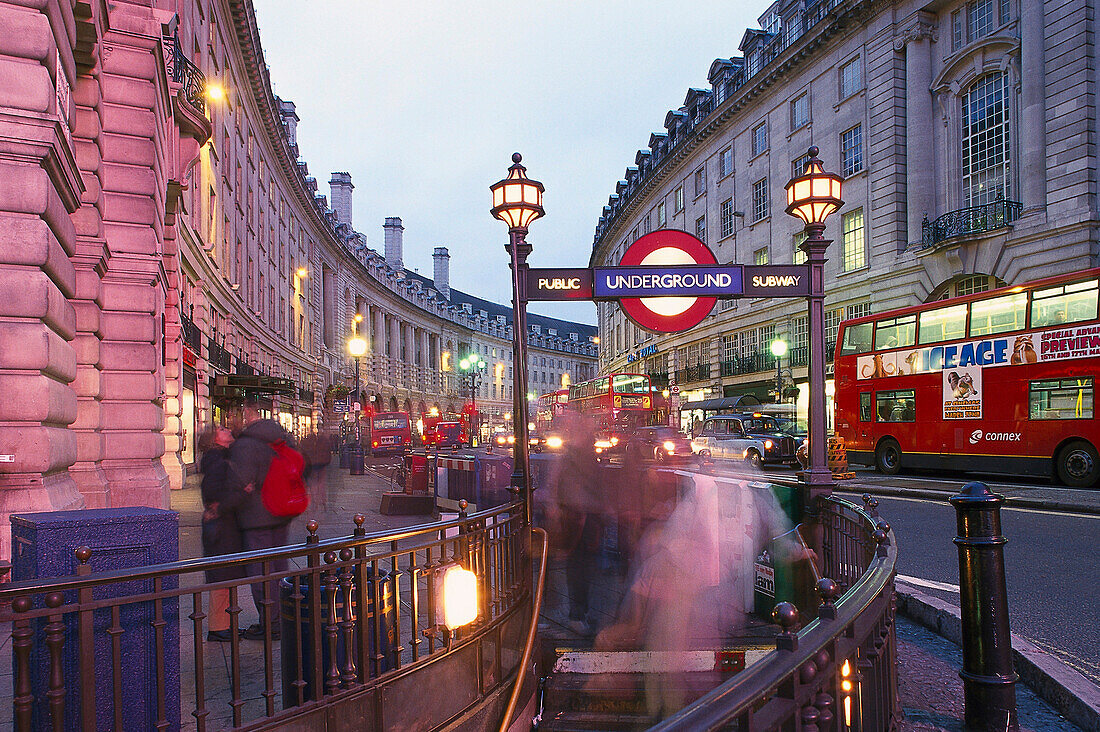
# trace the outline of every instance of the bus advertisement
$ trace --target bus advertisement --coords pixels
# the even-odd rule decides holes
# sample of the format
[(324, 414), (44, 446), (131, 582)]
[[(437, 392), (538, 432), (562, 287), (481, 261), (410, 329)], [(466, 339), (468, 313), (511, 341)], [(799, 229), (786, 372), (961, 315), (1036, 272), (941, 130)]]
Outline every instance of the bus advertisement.
[(412, 448), (412, 430), (409, 415), (405, 412), (379, 412), (373, 414), (369, 423), (370, 427), (370, 442), (372, 454), (377, 455), (391, 453), (403, 453)]
[(1098, 316), (1099, 268), (1071, 274), (859, 318), (840, 324), (835, 364), (836, 394), (836, 433), (845, 439), (849, 462), (873, 464), (882, 472), (893, 475), (903, 468), (934, 468), (1053, 477), (1070, 486), (1089, 487), (1100, 477), (1099, 434), (1095, 418), (1095, 379), (1100, 368), (1100, 320)]

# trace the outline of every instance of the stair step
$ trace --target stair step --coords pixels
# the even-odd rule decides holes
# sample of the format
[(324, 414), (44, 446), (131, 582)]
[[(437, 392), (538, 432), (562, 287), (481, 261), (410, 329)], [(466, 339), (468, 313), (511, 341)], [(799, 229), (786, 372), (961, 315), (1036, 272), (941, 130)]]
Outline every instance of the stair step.
[(649, 729), (655, 722), (649, 715), (578, 712), (562, 712), (551, 718), (544, 715), (538, 727), (539, 732), (593, 732), (614, 731), (631, 732)]

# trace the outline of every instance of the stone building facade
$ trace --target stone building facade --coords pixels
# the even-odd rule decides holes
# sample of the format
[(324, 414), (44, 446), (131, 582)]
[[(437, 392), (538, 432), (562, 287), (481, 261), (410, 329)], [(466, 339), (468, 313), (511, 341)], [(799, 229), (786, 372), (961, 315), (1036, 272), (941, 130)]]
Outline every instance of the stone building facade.
[[(273, 95), (251, 3), (226, 0), (131, 1), (53, 0), (31, 3), (0, 0), (0, 479), (0, 528), (12, 513), (129, 505), (166, 506), (193, 462), (196, 432), (220, 419), (219, 408), (246, 386), (270, 386), (262, 406), (292, 429), (314, 428), (324, 416), (322, 395), (333, 385), (355, 388), (346, 346), (359, 312), (370, 349), (362, 362), (363, 394), (412, 411), (460, 403), (464, 394), (452, 355), (478, 349), (510, 354), (512, 329), (467, 307), (467, 300), (403, 267), (400, 219), (385, 221), (385, 253), (375, 252), (352, 226), (351, 175), (334, 172), (330, 181), (331, 207), (298, 153), (294, 104)], [(532, 316), (532, 357), (568, 360), (577, 371), (595, 371), (594, 327), (552, 321), (562, 335), (549, 339), (534, 330), (547, 324)], [(9, 531), (0, 529), (0, 559), (10, 556)], [(503, 382), (494, 402), (511, 404)]]
[[(683, 105), (667, 114), (663, 131), (653, 134), (612, 194), (596, 227), (592, 264), (616, 264), (633, 239), (658, 228), (684, 229), (706, 241), (721, 261), (748, 264), (800, 264), (801, 223), (783, 212), (785, 183), (802, 168), (809, 145), (819, 146), (826, 169), (844, 175), (844, 207), (829, 220), (826, 237), (832, 240), (826, 267), (826, 339), (833, 343), (843, 319), (1097, 265), (1097, 188), (1095, 44), (1091, 5), (1083, 1), (962, 0), (929, 6), (902, 0), (824, 0), (808, 3), (779, 0), (759, 18), (761, 28), (746, 30), (737, 57), (718, 59), (710, 67), (707, 87), (689, 90)], [(748, 299), (720, 302), (704, 323), (687, 333), (661, 337), (638, 329), (612, 304), (599, 305), (600, 371), (640, 368), (679, 385), (683, 420), (690, 421), (692, 402), (751, 393), (768, 402), (776, 397), (776, 364), (768, 348), (777, 337), (789, 343), (789, 355), (780, 363), (784, 393), (797, 383), (804, 400), (808, 342), (805, 303), (796, 300)]]

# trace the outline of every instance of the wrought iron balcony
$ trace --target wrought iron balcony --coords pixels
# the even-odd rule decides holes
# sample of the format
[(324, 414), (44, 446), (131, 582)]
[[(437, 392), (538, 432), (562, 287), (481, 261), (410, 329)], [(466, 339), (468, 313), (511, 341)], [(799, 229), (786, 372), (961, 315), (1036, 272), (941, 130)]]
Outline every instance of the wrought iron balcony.
[(201, 332), (197, 325), (186, 315), (180, 314), (181, 323), (181, 327), (184, 343), (194, 354), (198, 355), (201, 351)]
[(1022, 211), (1022, 203), (1002, 199), (993, 202), (948, 212), (930, 223), (925, 216), (922, 226), (922, 243), (924, 248), (931, 248), (941, 242), (957, 237), (993, 231), (1010, 225), (1018, 219)]
[(235, 373), (239, 375), (256, 375), (257, 371), (248, 363), (238, 358), (235, 363)]
[(710, 364), (697, 364), (677, 371), (677, 382), (681, 384), (691, 382), (709, 380), (710, 376)]
[(227, 373), (231, 370), (231, 356), (228, 350), (217, 344), (212, 338), (207, 341), (208, 351), (208, 362), (215, 367)]
[(189, 103), (205, 115), (205, 98), (206, 82), (204, 73), (184, 55), (177, 35), (172, 37), (170, 50), (168, 52), (166, 62), (167, 70), (173, 82), (184, 86), (179, 92)]

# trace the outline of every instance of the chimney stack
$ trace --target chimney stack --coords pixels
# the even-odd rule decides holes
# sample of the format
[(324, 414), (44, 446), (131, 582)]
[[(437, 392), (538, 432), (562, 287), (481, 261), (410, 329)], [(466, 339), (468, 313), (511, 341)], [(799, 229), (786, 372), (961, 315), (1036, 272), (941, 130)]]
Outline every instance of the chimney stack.
[(349, 172), (333, 172), (329, 181), (331, 196), (332, 208), (336, 213), (339, 221), (352, 226), (352, 192), (354, 188)]
[(399, 217), (386, 217), (384, 225), (384, 236), (385, 260), (390, 266), (399, 270), (403, 269), (403, 226)]
[(450, 300), (449, 276), (449, 253), (446, 247), (440, 246), (434, 248), (433, 258), (434, 262), (434, 281), (435, 289), (441, 293), (445, 299)]
[(279, 114), (284, 127), (287, 139), (289, 145), (296, 150), (297, 146), (296, 135), (296, 125), (299, 119), (296, 113), (296, 108), (294, 103), (290, 101), (277, 98), (277, 105)]

